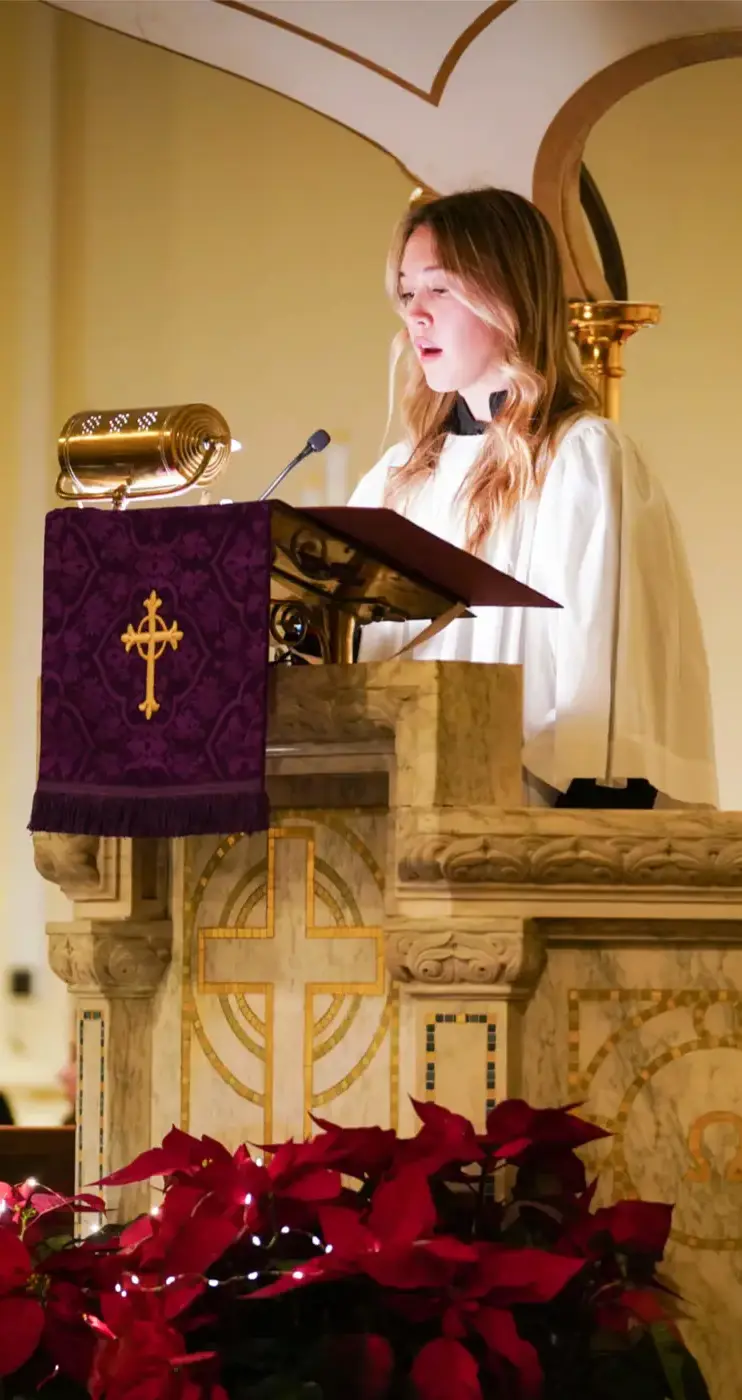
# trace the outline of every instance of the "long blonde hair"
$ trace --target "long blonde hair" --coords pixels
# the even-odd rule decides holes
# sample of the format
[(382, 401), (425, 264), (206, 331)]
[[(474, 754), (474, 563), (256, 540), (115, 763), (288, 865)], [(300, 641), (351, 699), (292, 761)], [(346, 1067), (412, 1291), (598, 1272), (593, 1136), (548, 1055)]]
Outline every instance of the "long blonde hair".
[[(508, 191), (486, 188), (428, 200), (411, 208), (396, 230), (388, 261), (388, 291), (398, 307), (401, 263), (407, 243), (416, 228), (427, 225), (435, 240), (440, 266), (457, 280), (456, 296), (504, 337), (507, 396), (497, 417), (485, 429), (480, 453), (461, 489), (467, 512), (467, 547), (474, 552), (480, 549), (495, 522), (508, 516), (520, 502), (540, 488), (564, 427), (583, 412), (598, 412), (599, 396), (582, 371), (569, 335), (567, 306), (557, 242), (546, 218), (527, 199)], [(391, 503), (435, 471), (445, 439), (456, 393), (438, 393), (429, 388), (404, 330), (397, 339), (397, 357), (409, 351), (407, 377), (401, 401), (402, 420), (414, 450), (408, 462), (389, 473), (386, 502)]]

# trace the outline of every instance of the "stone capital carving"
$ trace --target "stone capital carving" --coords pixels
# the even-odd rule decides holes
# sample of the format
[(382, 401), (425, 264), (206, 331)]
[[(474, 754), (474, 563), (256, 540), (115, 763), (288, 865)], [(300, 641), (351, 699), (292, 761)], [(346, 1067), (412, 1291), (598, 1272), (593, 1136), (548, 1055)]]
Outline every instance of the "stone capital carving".
[(98, 865), (99, 837), (81, 835), (77, 836), (58, 833), (34, 832), (33, 837), (34, 861), (38, 872), (45, 880), (57, 885), (71, 900), (89, 897), (99, 890), (101, 880)]
[(537, 980), (543, 961), (543, 949), (540, 939), (529, 921), (472, 917), (452, 918), (396, 918), (386, 921), (386, 962), (392, 977), (401, 982), (437, 986), (457, 984), (471, 984), (499, 989), (501, 996), (527, 996)]
[(482, 885), (546, 889), (589, 887), (605, 889), (674, 891), (678, 890), (742, 892), (742, 819), (739, 814), (692, 812), (571, 812), (536, 808), (507, 812), (482, 807), (447, 811), (439, 825), (434, 818), (427, 830), (415, 829), (416, 821), (403, 822), (398, 837), (398, 873), (402, 884)]
[(166, 918), (169, 910), (169, 873), (170, 843), (163, 839), (147, 838), (102, 837), (61, 833), (33, 833), (35, 866), (43, 878), (57, 885), (75, 905), (78, 917), (97, 923), (117, 919), (132, 923)]
[(131, 997), (150, 997), (160, 982), (171, 959), (172, 925), (166, 921), (139, 925), (73, 924), (49, 928), (49, 961), (53, 971), (76, 993), (98, 991), (108, 996)]

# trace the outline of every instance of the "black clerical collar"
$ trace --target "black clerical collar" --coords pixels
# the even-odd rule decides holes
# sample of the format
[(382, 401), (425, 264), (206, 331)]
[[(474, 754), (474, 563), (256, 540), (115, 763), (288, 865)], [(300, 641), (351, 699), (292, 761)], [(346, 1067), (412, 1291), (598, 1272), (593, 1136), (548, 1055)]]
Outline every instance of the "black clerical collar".
[[(464, 398), (458, 394), (449, 418), (448, 431), (453, 434), (462, 436), (483, 434), (488, 424), (475, 419)], [(507, 390), (497, 391), (490, 395), (489, 403), (491, 418), (497, 417), (503, 406), (507, 397)]]

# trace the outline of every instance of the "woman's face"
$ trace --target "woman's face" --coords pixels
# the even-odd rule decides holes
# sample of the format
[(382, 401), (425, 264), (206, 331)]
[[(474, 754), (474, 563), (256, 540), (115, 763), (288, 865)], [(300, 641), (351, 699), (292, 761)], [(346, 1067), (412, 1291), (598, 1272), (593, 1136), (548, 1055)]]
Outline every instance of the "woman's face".
[(399, 296), (401, 311), (414, 350), (430, 388), (437, 392), (455, 391), (461, 394), (476, 417), (489, 419), (489, 394), (507, 386), (504, 374), (504, 339), (502, 333), (485, 322), (458, 298), (454, 277), (440, 269), (434, 236), (429, 228), (423, 224), (413, 232), (405, 247), (399, 276)]

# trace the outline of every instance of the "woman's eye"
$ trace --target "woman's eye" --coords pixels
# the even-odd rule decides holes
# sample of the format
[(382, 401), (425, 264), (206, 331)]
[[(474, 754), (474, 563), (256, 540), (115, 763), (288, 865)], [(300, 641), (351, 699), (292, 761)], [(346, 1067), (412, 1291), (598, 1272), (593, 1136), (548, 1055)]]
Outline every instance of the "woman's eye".
[(447, 294), (449, 288), (440, 287), (438, 288), (433, 288), (432, 290), (434, 294), (439, 296)]
[(402, 305), (406, 305), (412, 298), (412, 292), (400, 292), (398, 295), (398, 299)]

